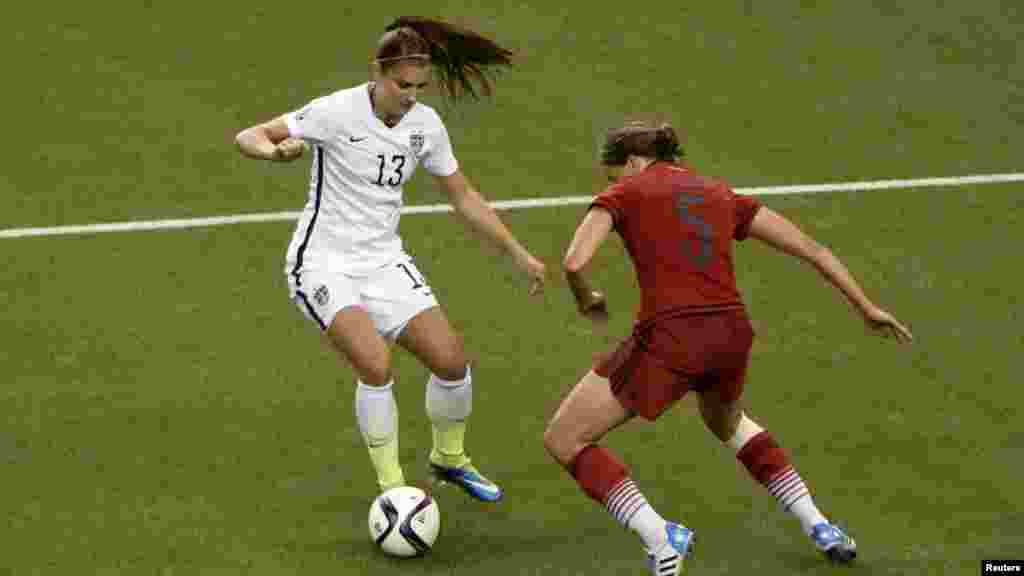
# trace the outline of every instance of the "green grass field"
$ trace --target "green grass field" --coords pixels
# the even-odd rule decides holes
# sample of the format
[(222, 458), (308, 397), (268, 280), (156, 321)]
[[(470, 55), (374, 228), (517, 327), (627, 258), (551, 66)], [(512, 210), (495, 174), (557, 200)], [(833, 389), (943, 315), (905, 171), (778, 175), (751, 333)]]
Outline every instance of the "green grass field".
[[(777, 3), (724, 2), (687, 6), (661, 1), (596, 10), (593, 4), (526, 2), (484, 9), (476, 3), (261, 6), (233, 3), (22, 4), (9, 8), (0, 29), (8, 82), (2, 98), (11, 135), (0, 144), (0, 229), (299, 209), (305, 200), (309, 160), (285, 167), (242, 160), (233, 147), (234, 132), (363, 79), (377, 35), (395, 15), (431, 13), (466, 21), (520, 52), (522, 59), (491, 101), (444, 112), (462, 167), (490, 200), (592, 193), (597, 137), (627, 113), (664, 110), (686, 135), (689, 159), (702, 171), (747, 186), (1019, 171), (1024, 108), (1020, 5), (1010, 1), (813, 3), (785, 0)], [(430, 556), (405, 562), (384, 558), (369, 542), (365, 520), (375, 481), (352, 414), (354, 375), (332, 355), (287, 298), (283, 258), (292, 222), (169, 231), (0, 240), (0, 303), (4, 307), (0, 421), (0, 574), (490, 574), (644, 574), (639, 540), (615, 525), (545, 454), (540, 440), (547, 418), (592, 358), (627, 333), (637, 296), (632, 273), (617, 240), (601, 252), (594, 276), (609, 295), (613, 320), (604, 332), (577, 318), (557, 273), (544, 297), (531, 300), (515, 271), (445, 214), (403, 218), (402, 235), (468, 343), (478, 396), (467, 442), (475, 461), (508, 491), (500, 507), (481, 506), (452, 490), (439, 491), (442, 533)], [(703, 428), (689, 399), (653, 425), (631, 424), (610, 438), (655, 506), (701, 533), (691, 574), (978, 574), (981, 558), (1024, 558), (1024, 432), (1017, 409), (1024, 398), (1013, 363), (1022, 349), (1019, 251), (1024, 239), (1020, 184), (763, 198), (833, 248), (879, 302), (913, 327), (917, 340), (911, 348), (873, 339), (812, 270), (753, 244), (738, 247), (738, 275), (758, 333), (748, 386), (749, 410), (786, 446), (825, 512), (849, 526), (862, 551), (855, 567), (838, 569), (820, 559), (792, 521)], [(396, 351), (402, 451), (409, 479), (423, 480), (430, 438), (422, 406), (426, 371), (406, 354)], [(579, 206), (503, 212), (510, 227), (554, 272), (582, 212)], [(430, 179), (420, 176), (407, 191), (409, 204), (440, 202)]]

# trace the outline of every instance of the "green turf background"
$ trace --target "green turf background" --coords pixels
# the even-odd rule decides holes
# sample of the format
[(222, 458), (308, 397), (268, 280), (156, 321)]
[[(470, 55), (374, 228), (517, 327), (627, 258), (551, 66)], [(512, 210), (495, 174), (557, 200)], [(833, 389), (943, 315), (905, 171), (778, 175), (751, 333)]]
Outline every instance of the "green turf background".
[[(305, 202), (308, 162), (273, 166), (240, 159), (232, 145), (235, 132), (365, 78), (372, 46), (383, 27), (398, 14), (437, 14), (471, 24), (522, 54), (491, 101), (443, 111), (463, 168), (491, 200), (592, 193), (597, 137), (627, 113), (663, 111), (686, 136), (688, 157), (700, 169), (742, 186), (1020, 171), (1019, 143), (1024, 123), (1023, 8), (1011, 1), (782, 2), (646, 3), (605, 7), (583, 2), (326, 4), (266, 5), (185, 2), (23, 3), (7, 7), (0, 27), (7, 137), (0, 144), (0, 228), (296, 210)], [(546, 296), (531, 301), (514, 270), (444, 214), (404, 218), (401, 233), (460, 331), (474, 360), (477, 401), (468, 443), (477, 463), (508, 490), (505, 504), (485, 508), (451, 491), (439, 492), (443, 531), (430, 557), (402, 563), (382, 557), (367, 541), (366, 515), (374, 480), (352, 416), (352, 378), (288, 301), (282, 270), (291, 223), (0, 241), (0, 370), (0, 574), (636, 574), (644, 569), (638, 540), (613, 524), (545, 455), (540, 440), (547, 417), (596, 353), (626, 333), (638, 294), (617, 240), (600, 253), (595, 278), (610, 297), (613, 323), (602, 333), (576, 318), (557, 273)], [(836, 251), (875, 298), (912, 326), (918, 341), (908, 348), (873, 340), (811, 270), (754, 245), (738, 248), (738, 274), (758, 332), (748, 391), (751, 412), (785, 444), (825, 512), (848, 524), (862, 548), (856, 574), (976, 574), (984, 557), (1024, 557), (1024, 434), (1018, 411), (1022, 395), (1013, 362), (1022, 349), (1019, 249), (1023, 242), (1020, 185), (765, 198)], [(688, 400), (653, 426), (632, 425), (610, 438), (655, 506), (701, 532), (699, 554), (687, 567), (693, 574), (825, 574), (835, 571), (816, 556), (797, 528), (702, 428)], [(403, 456), (410, 479), (422, 480), (430, 432), (421, 408), (425, 370), (396, 351)], [(568, 207), (503, 213), (520, 239), (555, 268), (582, 210)], [(411, 205), (442, 200), (422, 174), (407, 191)]]

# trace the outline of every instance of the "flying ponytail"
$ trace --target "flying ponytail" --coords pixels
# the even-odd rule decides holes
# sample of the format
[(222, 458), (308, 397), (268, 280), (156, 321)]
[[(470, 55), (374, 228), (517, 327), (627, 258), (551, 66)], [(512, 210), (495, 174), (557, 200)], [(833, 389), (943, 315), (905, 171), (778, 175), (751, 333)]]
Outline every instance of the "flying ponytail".
[(482, 95), (490, 96), (493, 92), (493, 81), (503, 68), (512, 66), (512, 52), (500, 46), (493, 41), (469, 29), (439, 20), (421, 17), (399, 17), (387, 27), (378, 44), (376, 59), (385, 70), (403, 61), (429, 61), (437, 73), (444, 94), (453, 100), (458, 100), (466, 96), (477, 99)]

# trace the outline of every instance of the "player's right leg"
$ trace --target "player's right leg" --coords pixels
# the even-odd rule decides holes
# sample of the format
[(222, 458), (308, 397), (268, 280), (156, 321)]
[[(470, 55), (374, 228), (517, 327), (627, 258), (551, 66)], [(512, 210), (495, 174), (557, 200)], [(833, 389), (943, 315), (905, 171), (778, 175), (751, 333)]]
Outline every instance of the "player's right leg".
[(393, 391), (393, 379), (390, 367), (390, 349), (371, 318), (360, 302), (355, 280), (343, 275), (304, 271), (293, 291), (296, 303), (306, 316), (315, 321), (329, 344), (349, 362), (359, 377), (355, 397), (355, 411), (360, 431), (369, 452), (381, 491), (405, 484), (404, 477), (398, 458), (398, 413)]
[(328, 339), (334, 346), (352, 365), (359, 376), (356, 393), (355, 407), (358, 424), (378, 478), (378, 484), (382, 491), (405, 484), (404, 477), (399, 461), (398, 412), (393, 392), (393, 379), (390, 369), (390, 349), (365, 310), (359, 307), (349, 307), (337, 313), (327, 332)]
[(699, 393), (699, 406), (702, 417), (709, 430), (720, 440), (732, 449), (754, 479), (766, 487), (787, 512), (791, 513), (800, 521), (804, 531), (811, 537), (817, 549), (834, 561), (840, 563), (848, 563), (856, 557), (856, 543), (842, 530), (828, 521), (817, 508), (805, 483), (790, 462), (788, 456), (776, 442), (772, 435), (747, 416), (743, 411), (733, 382), (725, 381), (721, 385), (704, 390)]
[(628, 469), (612, 452), (597, 444), (609, 431), (632, 418), (634, 414), (625, 407), (613, 393), (608, 379), (590, 370), (578, 383), (558, 408), (544, 435), (545, 448), (575, 479), (586, 494), (605, 507), (620, 524), (637, 533), (643, 540), (647, 549), (649, 566), (653, 574), (660, 576), (674, 576), (680, 573), (683, 559), (691, 552), (694, 540), (693, 532), (679, 524), (668, 522), (657, 513), (630, 477)]

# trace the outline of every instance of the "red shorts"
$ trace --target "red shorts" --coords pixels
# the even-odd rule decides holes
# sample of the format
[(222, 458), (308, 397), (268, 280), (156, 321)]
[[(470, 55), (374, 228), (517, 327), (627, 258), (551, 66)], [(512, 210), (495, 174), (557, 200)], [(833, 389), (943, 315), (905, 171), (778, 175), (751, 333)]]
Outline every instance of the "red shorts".
[(738, 309), (706, 314), (678, 316), (636, 326), (632, 335), (615, 350), (604, 355), (595, 366), (595, 373), (610, 380), (612, 392), (626, 408), (649, 420), (654, 420), (691, 390), (716, 389), (723, 402), (732, 402), (741, 398), (754, 332), (745, 311)]

